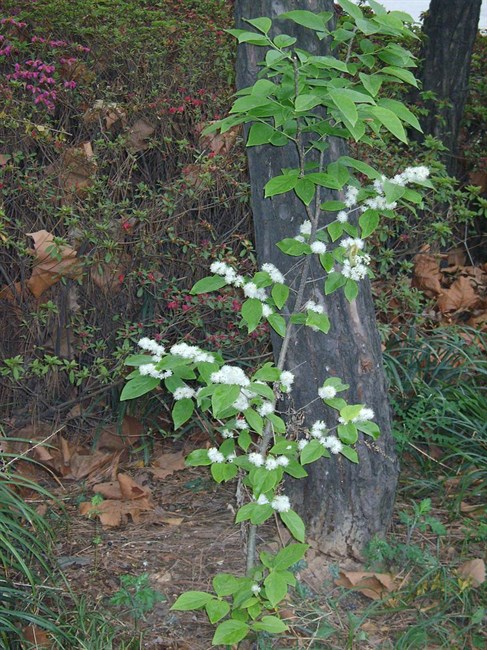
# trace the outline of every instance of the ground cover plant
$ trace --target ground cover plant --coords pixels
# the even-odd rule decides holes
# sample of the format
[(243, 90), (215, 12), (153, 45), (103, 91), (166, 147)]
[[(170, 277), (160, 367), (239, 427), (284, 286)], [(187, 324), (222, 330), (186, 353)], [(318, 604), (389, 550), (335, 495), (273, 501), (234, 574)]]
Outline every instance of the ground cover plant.
[[(72, 584), (88, 594), (87, 601), (71, 596), (57, 569), (51, 574), (61, 600), (18, 573), (32, 561), (20, 535), (8, 544), (9, 553), (17, 548), (19, 567), (5, 563), (2, 593), (23, 595), (24, 609), (6, 608), (1, 630), (6, 647), (99, 647), (208, 648), (214, 633), (201, 616), (196, 637), (193, 615), (168, 611), (183, 590), (209, 591), (225, 543), (235, 556), (241, 544), (232, 526), (233, 483), (210, 503), (201, 496), (212, 490), (203, 469), (184, 470), (183, 456), (198, 447), (216, 449), (223, 438), (208, 413), (194, 415), (175, 433), (170, 413), (175, 403), (162, 391), (130, 403), (118, 401), (127, 375), (124, 362), (143, 335), (169, 347), (183, 335), (185, 344), (204, 347), (233, 362), (241, 357), (249, 375), (267, 354), (267, 324), (248, 332), (233, 323), (244, 299), (235, 286), (210, 295), (189, 292), (216, 258), (252, 277), (255, 271), (240, 134), (231, 128), (223, 137), (202, 133), (204, 126), (225, 115), (231, 104), (234, 45), (223, 29), (232, 25), (230, 2), (129, 3), (3, 2), (0, 49), (1, 89), (6, 108), (0, 115), (2, 323), (1, 401), (7, 463), (25, 453), (37, 461), (28, 477), (55, 493), (65, 509), (47, 496), (11, 491), (25, 465), (12, 462), (5, 484), (13, 510), (27, 515), (32, 525), (52, 526), (58, 546), (50, 546)], [(294, 583), (278, 647), (482, 647), (482, 547), (485, 543), (485, 356), (485, 280), (480, 244), (483, 203), (477, 189), (457, 190), (435, 161), (436, 142), (430, 141), (426, 156), (439, 194), (425, 196), (425, 212), (400, 211), (372, 234), (371, 260), (396, 420), (395, 431), (405, 467), (392, 535), (369, 546), (366, 566), (317, 568), (324, 561), (312, 550), (293, 567)], [(389, 177), (418, 161), (416, 151), (388, 143), (379, 155)], [(480, 99), (467, 112), (466, 128), (481, 124)], [(264, 529), (267, 554), (279, 550), (271, 527)], [(43, 499), (48, 507), (45, 516), (28, 509)], [(260, 630), (258, 647), (273, 647), (273, 641)], [(245, 568), (234, 560), (227, 570), (241, 575)], [(202, 548), (211, 560), (193, 566)], [(372, 165), (371, 150), (364, 146), (359, 154)], [(201, 548), (184, 550), (194, 535)], [(446, 219), (438, 213), (445, 202), (451, 206)], [(38, 560), (50, 566), (45, 545)], [(474, 92), (482, 95), (481, 73)], [(28, 440), (14, 445), (12, 435)], [(206, 511), (208, 529), (199, 521)]]

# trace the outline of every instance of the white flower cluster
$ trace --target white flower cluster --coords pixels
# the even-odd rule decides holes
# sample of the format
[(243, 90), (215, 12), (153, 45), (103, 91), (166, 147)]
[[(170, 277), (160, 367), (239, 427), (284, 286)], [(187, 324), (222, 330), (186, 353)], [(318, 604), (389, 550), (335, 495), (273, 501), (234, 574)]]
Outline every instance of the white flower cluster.
[(340, 246), (345, 249), (349, 257), (343, 261), (341, 273), (345, 277), (357, 281), (361, 280), (367, 276), (368, 268), (371, 259), (369, 255), (364, 253), (358, 253), (364, 249), (364, 241), (359, 238), (354, 238), (348, 237), (340, 242)]
[(266, 263), (262, 265), (261, 270), (268, 273), (271, 279), (274, 283), (281, 284), (285, 284), (285, 277), (277, 267), (271, 263)]
[(266, 470), (270, 471), (275, 469), (280, 466), (284, 467), (288, 466), (289, 462), (289, 458), (287, 456), (283, 455), (276, 457), (269, 456), (266, 458), (260, 453), (254, 452), (248, 453), (248, 459), (250, 463), (256, 467), (265, 467)]
[(210, 271), (216, 275), (219, 275), (225, 278), (226, 283), (237, 287), (241, 287), (244, 282), (243, 276), (237, 274), (235, 270), (230, 266), (224, 262), (218, 261), (214, 261), (210, 267)]
[(274, 406), (271, 402), (264, 400), (261, 405), (257, 408), (257, 411), (261, 417), (264, 417), (274, 412), (275, 408)]
[(141, 376), (150, 376), (154, 378), (161, 379), (161, 380), (170, 377), (174, 373), (170, 370), (161, 371), (157, 369), (155, 364), (150, 363), (148, 364), (144, 364), (139, 367), (139, 372)]
[(235, 428), (240, 430), (244, 430), (248, 429), (248, 425), (245, 419), (241, 417), (237, 417), (235, 423)]
[(289, 371), (282, 371), (279, 380), (281, 385), (284, 389), (286, 392), (290, 392), (295, 378), (293, 373)]
[(234, 432), (229, 429), (224, 428), (221, 432), (222, 437), (226, 439), (234, 438)]
[(248, 397), (241, 392), (237, 399), (235, 401), (232, 405), (232, 407), (239, 411), (244, 411), (248, 409), (250, 405), (250, 403)]
[(353, 238), (349, 237), (344, 239), (340, 242), (340, 246), (344, 248), (349, 252), (356, 252), (364, 248), (364, 241), (359, 238)]
[(345, 193), (345, 197), (344, 202), (347, 208), (351, 208), (355, 206), (357, 201), (357, 197), (359, 192), (359, 189), (353, 186), (347, 186)]
[(192, 398), (196, 395), (196, 391), (190, 387), (186, 386), (182, 387), (180, 387), (176, 388), (173, 394), (173, 398), (177, 401), (187, 398)]
[(270, 504), (272, 508), (278, 512), (288, 512), (291, 508), (290, 502), (288, 497), (284, 495), (274, 497), (271, 503), (265, 495), (260, 495), (256, 502), (260, 505), (265, 505)]
[(214, 356), (202, 350), (198, 347), (189, 345), (183, 342), (173, 345), (170, 350), (171, 354), (175, 355), (191, 360), (195, 362), (207, 362), (211, 363), (214, 362)]
[(265, 303), (263, 303), (262, 306), (262, 313), (265, 318), (267, 318), (274, 313), (271, 307)]
[[(343, 445), (337, 437), (332, 435), (328, 436), (323, 435), (327, 432), (327, 427), (324, 421), (319, 420), (314, 422), (311, 429), (311, 436), (319, 442), (332, 453), (336, 454), (340, 453), (343, 448)], [(303, 441), (299, 441), (298, 446), (301, 450), (306, 446), (306, 444), (300, 445)]]
[(428, 178), (430, 174), (430, 170), (425, 166), (418, 166), (414, 167), (410, 167), (406, 168), (403, 172), (394, 176), (391, 180), (391, 182), (400, 185), (404, 186), (410, 183), (419, 183), (424, 181)]
[(220, 384), (237, 385), (244, 387), (249, 385), (250, 381), (240, 367), (228, 365), (223, 365), (220, 370), (212, 373), (210, 377), (211, 382)]
[(324, 307), (316, 303), (312, 300), (308, 300), (304, 306), (304, 309), (307, 310), (320, 314), (324, 314)]
[(214, 448), (211, 448), (207, 450), (208, 457), (212, 462), (217, 463), (221, 463), (225, 462), (225, 457), (218, 449)]
[(321, 254), (325, 253), (327, 249), (326, 244), (320, 241), (314, 241), (310, 246), (312, 252), (316, 254)]
[(255, 298), (263, 302), (267, 300), (267, 294), (264, 288), (258, 288), (254, 282), (248, 282), (243, 285), (243, 291), (245, 296), (249, 298)]
[(327, 386), (323, 386), (318, 389), (318, 395), (323, 399), (331, 399), (335, 397), (337, 393), (336, 389), (333, 386), (329, 385)]
[(348, 220), (348, 214), (347, 212), (342, 210), (343, 211), (339, 211), (336, 218), (338, 222), (342, 223), (346, 223)]
[(159, 344), (155, 341), (147, 337), (143, 337), (138, 343), (138, 346), (147, 351), (151, 352), (152, 356), (152, 360), (155, 364), (160, 361), (165, 353), (165, 347)]
[(299, 228), (299, 232), (301, 235), (305, 235), (309, 236), (311, 234), (312, 226), (311, 222), (310, 220), (306, 220), (301, 224)]
[(373, 419), (375, 414), (374, 413), (373, 409), (364, 406), (358, 416), (357, 416), (351, 421), (355, 423), (367, 421)]

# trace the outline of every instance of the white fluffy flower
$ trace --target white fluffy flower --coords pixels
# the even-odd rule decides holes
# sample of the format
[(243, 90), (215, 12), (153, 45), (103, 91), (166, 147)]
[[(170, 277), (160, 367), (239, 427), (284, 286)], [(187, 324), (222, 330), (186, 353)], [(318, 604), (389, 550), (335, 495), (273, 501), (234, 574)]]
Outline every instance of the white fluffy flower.
[(311, 428), (311, 436), (315, 438), (320, 438), (327, 429), (326, 423), (323, 421), (319, 420), (314, 422)]
[(341, 223), (346, 223), (348, 220), (348, 213), (345, 211), (339, 211), (336, 218), (337, 218), (337, 221)]
[(308, 300), (306, 304), (304, 305), (304, 309), (320, 314), (324, 313), (324, 307), (318, 304), (312, 300)]
[(265, 469), (270, 471), (276, 469), (279, 465), (276, 459), (272, 457), (268, 457), (266, 460), (265, 465)]
[(323, 399), (331, 399), (335, 397), (337, 393), (336, 389), (333, 386), (329, 385), (327, 386), (322, 386), (322, 387), (318, 389), (318, 395)]
[(299, 229), (299, 233), (302, 235), (309, 235), (311, 234), (312, 226), (311, 221), (307, 220), (300, 225)]
[(249, 401), (247, 397), (241, 393), (232, 405), (232, 407), (239, 411), (244, 411), (248, 409), (250, 405)]
[(373, 409), (367, 407), (363, 407), (360, 413), (354, 418), (353, 418), (352, 422), (362, 422), (367, 421), (373, 419), (375, 414), (374, 413)]
[(351, 208), (355, 206), (356, 204), (357, 198), (359, 191), (356, 187), (352, 186), (347, 186), (345, 194), (345, 198), (344, 202), (346, 206), (346, 207)]
[(312, 252), (316, 254), (321, 254), (325, 253), (327, 249), (326, 246), (323, 242), (319, 241), (314, 241), (310, 246)]
[(262, 305), (262, 313), (265, 318), (267, 318), (274, 313), (271, 307), (268, 305), (264, 303)]
[(226, 439), (229, 439), (234, 437), (234, 432), (228, 429), (223, 429), (221, 432), (222, 437)]
[(327, 448), (333, 454), (337, 454), (341, 452), (343, 448), (343, 445), (339, 439), (335, 436), (329, 436), (320, 440), (320, 441), (326, 449)]
[(246, 376), (244, 372), (240, 367), (228, 365), (223, 365), (220, 370), (212, 373), (210, 377), (212, 383), (232, 385), (238, 385), (244, 387), (250, 385), (250, 380)]
[(430, 175), (430, 171), (427, 167), (423, 166), (418, 166), (416, 167), (409, 167), (405, 169), (402, 173), (398, 174), (391, 179), (391, 182), (399, 185), (404, 186), (409, 183), (414, 183), (421, 182), (427, 179)]
[(281, 373), (279, 381), (286, 391), (286, 392), (290, 392), (292, 385), (294, 381), (294, 375), (292, 372), (288, 371), (283, 371)]
[(196, 346), (192, 346), (183, 342), (173, 345), (170, 350), (171, 354), (179, 356), (191, 360), (195, 362), (214, 362), (214, 357), (210, 354), (205, 352)]
[(275, 496), (271, 503), (271, 507), (278, 512), (288, 512), (291, 508), (290, 502), (288, 497), (284, 495), (279, 496)]
[(258, 288), (255, 283), (251, 282), (244, 283), (243, 289), (244, 295), (249, 298), (255, 298), (259, 300), (263, 301), (267, 300), (267, 296), (266, 291), (262, 288)]
[(263, 417), (264, 417), (274, 412), (274, 406), (271, 402), (267, 401), (265, 401), (257, 408), (257, 412)]
[(139, 372), (141, 376), (150, 376), (161, 380), (169, 377), (173, 374), (171, 370), (159, 371), (154, 364), (150, 363), (151, 364), (144, 364), (139, 367)]
[(240, 430), (244, 430), (248, 429), (248, 424), (244, 418), (238, 417), (235, 422), (235, 428)]
[(256, 501), (258, 505), (265, 505), (269, 504), (269, 501), (267, 497), (263, 494), (261, 494)]
[(260, 593), (261, 589), (261, 587), (256, 583), (251, 586), (251, 591), (256, 595)]
[(180, 387), (176, 388), (173, 394), (174, 399), (178, 401), (179, 400), (187, 398), (192, 398), (196, 395), (196, 391), (190, 387), (186, 386), (182, 387)]
[(340, 246), (344, 248), (348, 251), (353, 250), (362, 250), (364, 247), (364, 241), (359, 238), (354, 238), (348, 237), (340, 242)]
[(277, 457), (276, 461), (279, 466), (286, 467), (289, 465), (289, 459), (287, 456), (283, 455)]
[(251, 464), (257, 467), (260, 467), (264, 465), (264, 458), (262, 454), (254, 452), (252, 452), (248, 454), (248, 459)]
[(147, 337), (143, 337), (143, 338), (139, 340), (138, 345), (141, 348), (152, 353), (154, 355), (158, 357), (157, 361), (165, 354), (165, 350), (164, 346), (160, 345), (155, 341)]
[(344, 260), (341, 271), (341, 274), (345, 277), (357, 281), (359, 281), (366, 277), (368, 273), (368, 260), (370, 260), (369, 256), (364, 256), (356, 261), (354, 265), (351, 264), (349, 260)]
[(266, 263), (261, 266), (262, 271), (267, 272), (274, 283), (285, 284), (285, 277), (274, 264), (270, 263)]
[(301, 452), (308, 444), (310, 442), (306, 439), (300, 439), (298, 442), (298, 448)]
[(224, 455), (217, 449), (215, 448), (211, 448), (207, 450), (208, 457), (212, 462), (217, 463), (222, 463), (226, 460), (225, 459)]

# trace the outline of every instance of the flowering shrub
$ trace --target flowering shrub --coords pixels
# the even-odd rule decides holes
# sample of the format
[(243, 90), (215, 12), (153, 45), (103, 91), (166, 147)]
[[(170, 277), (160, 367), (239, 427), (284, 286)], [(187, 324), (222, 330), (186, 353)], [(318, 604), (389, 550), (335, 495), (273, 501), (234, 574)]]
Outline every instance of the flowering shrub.
[[(264, 189), (267, 198), (293, 190), (305, 206), (308, 217), (295, 236), (277, 243), (283, 253), (301, 259), (296, 289), (290, 286), (284, 274), (268, 261), (250, 277), (223, 261), (214, 261), (210, 267), (211, 275), (198, 281), (190, 292), (197, 296), (231, 286), (242, 292), (241, 318), (250, 333), (264, 321), (284, 339), (276, 364), (268, 362), (251, 374), (238, 365), (227, 364), (221, 354), (182, 342), (168, 349), (145, 336), (138, 344), (147, 353), (130, 356), (126, 363), (134, 368), (122, 392), (121, 400), (133, 399), (163, 385), (174, 399), (172, 414), (175, 429), (185, 423), (197, 408), (212, 415), (223, 440), (219, 446), (192, 451), (186, 462), (193, 466), (208, 466), (217, 484), (238, 476), (250, 493), (250, 501), (238, 508), (236, 523), (251, 521), (247, 541), (247, 575), (242, 577), (219, 573), (213, 580), (214, 593), (191, 591), (182, 594), (173, 605), (175, 610), (205, 609), (211, 622), (218, 623), (212, 644), (236, 644), (252, 632), (280, 633), (287, 629), (276, 608), (297, 580), (290, 569), (306, 554), (305, 525), (280, 487), (285, 474), (298, 479), (308, 476), (303, 466), (336, 453), (357, 464), (359, 458), (354, 446), (362, 432), (375, 439), (379, 434), (372, 409), (363, 404), (349, 404), (345, 397), (349, 386), (336, 377), (324, 377), (317, 396), (336, 416), (309, 423), (299, 440), (286, 436), (286, 424), (277, 411), (280, 395), (292, 391), (294, 375), (286, 366), (286, 353), (298, 323), (326, 334), (331, 326), (324, 305), (303, 298), (312, 256), (317, 256), (326, 275), (323, 292), (330, 294), (342, 287), (349, 302), (357, 298), (359, 282), (369, 275), (370, 256), (365, 252), (365, 239), (376, 230), (381, 215), (389, 216), (399, 203), (421, 204), (421, 195), (408, 185), (429, 186), (427, 167), (411, 167), (389, 179), (363, 162), (344, 156), (324, 168), (324, 155), (306, 157), (306, 152), (321, 153), (327, 136), (367, 138), (370, 130), (378, 137), (383, 127), (405, 142), (404, 122), (420, 128), (412, 114), (403, 105), (393, 107), (378, 95), (380, 87), (398, 79), (415, 85), (414, 76), (406, 69), (414, 63), (410, 53), (394, 42), (383, 48), (364, 37), (370, 34), (407, 35), (404, 13), (387, 13), (375, 2), (370, 2), (380, 15), (365, 18), (361, 10), (348, 0), (339, 0), (347, 13), (339, 30), (328, 32), (329, 14), (295, 10), (281, 16), (336, 40), (350, 41), (349, 52), (357, 32), (364, 35), (359, 52), (344, 62), (291, 49), (297, 39), (285, 34), (270, 38), (271, 19), (264, 17), (247, 21), (258, 31), (230, 30), (240, 41), (268, 48), (264, 66), (265, 77), (238, 93), (229, 116), (207, 130), (226, 130), (240, 123), (252, 123), (246, 146), (295, 144), (301, 165), (269, 180)], [(256, 528), (276, 514), (296, 540), (275, 554), (261, 553), (256, 561)], [(341, 191), (338, 200), (321, 202), (322, 187)], [(307, 133), (312, 133), (318, 138), (307, 140)], [(281, 313), (286, 304), (289, 318)]]

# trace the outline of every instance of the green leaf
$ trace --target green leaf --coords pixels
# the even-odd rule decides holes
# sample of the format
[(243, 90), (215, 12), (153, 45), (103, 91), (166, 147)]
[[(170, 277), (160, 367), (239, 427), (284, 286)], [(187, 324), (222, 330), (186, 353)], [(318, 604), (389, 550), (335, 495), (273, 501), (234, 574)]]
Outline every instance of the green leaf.
[(295, 539), (299, 541), (304, 543), (305, 539), (305, 527), (304, 523), (301, 518), (297, 513), (292, 510), (286, 512), (280, 512), (279, 515), (281, 519)]
[(274, 134), (276, 132), (274, 128), (269, 125), (264, 123), (259, 122), (253, 124), (250, 129), (247, 141), (247, 145), (248, 147), (261, 145), (269, 143), (271, 138)]
[(271, 401), (274, 399), (274, 393), (272, 389), (267, 384), (255, 383), (251, 383), (247, 389), (257, 394), (262, 396)]
[(239, 585), (238, 580), (233, 575), (224, 573), (220, 573), (215, 575), (212, 581), (213, 588), (219, 597), (232, 595), (238, 589)]
[(340, 416), (347, 422), (357, 417), (361, 412), (363, 408), (364, 408), (362, 404), (357, 404), (353, 405), (348, 405), (340, 410)]
[(206, 466), (211, 465), (211, 461), (208, 456), (208, 453), (206, 449), (198, 449), (193, 451), (187, 456), (186, 461), (187, 466)]
[(272, 634), (276, 634), (281, 633), (289, 629), (288, 627), (282, 620), (275, 616), (263, 616), (261, 620), (257, 622), (252, 625), (253, 630), (261, 631), (265, 631)]
[(345, 204), (341, 201), (334, 200), (330, 200), (325, 202), (320, 205), (321, 210), (330, 212), (334, 212), (338, 211), (343, 210), (346, 208)]
[(315, 184), (306, 178), (299, 178), (294, 189), (296, 194), (307, 207), (310, 204), (314, 197), (315, 193)]
[(326, 451), (319, 441), (315, 439), (311, 439), (301, 452), (300, 459), (301, 465), (309, 464), (314, 462), (325, 455)]
[(212, 407), (213, 415), (217, 417), (232, 405), (238, 397), (240, 393), (240, 386), (234, 385), (221, 384), (216, 387), (212, 395)]
[(258, 433), (262, 434), (263, 430), (263, 419), (256, 411), (250, 408), (243, 412), (245, 419), (249, 425), (250, 428)]
[(341, 442), (348, 445), (357, 443), (358, 438), (358, 434), (356, 426), (350, 422), (345, 425), (338, 425), (337, 430), (338, 436)]
[(194, 403), (192, 399), (188, 398), (184, 398), (177, 401), (174, 406), (172, 412), (172, 417), (174, 425), (174, 429), (177, 429), (183, 424), (190, 419), (193, 413), (194, 409)]
[(318, 330), (326, 334), (330, 328), (330, 322), (328, 316), (325, 314), (319, 314), (312, 311), (308, 311), (306, 321), (306, 325), (310, 327), (315, 330)]
[(358, 119), (358, 113), (355, 104), (346, 93), (345, 93), (340, 89), (329, 89), (329, 96), (340, 112), (353, 127), (356, 124)]
[[(272, 362), (268, 362), (257, 370), (252, 377), (252, 381), (260, 380), (270, 382), (278, 381), (280, 377), (282, 371), (275, 367)], [(282, 284), (277, 286), (283, 286)]]
[(366, 163), (355, 159), (348, 156), (343, 156), (337, 161), (360, 172), (366, 176), (371, 179), (381, 179), (381, 173)]
[(137, 367), (142, 365), (146, 365), (153, 362), (151, 356), (147, 356), (147, 354), (139, 354), (135, 355), (131, 355), (124, 361), (124, 365)]
[(217, 483), (221, 483), (229, 480), (235, 477), (238, 472), (238, 467), (232, 463), (228, 464), (220, 463), (213, 463), (211, 467), (211, 473), (213, 478)]
[(267, 198), (290, 191), (290, 190), (294, 189), (298, 181), (298, 176), (293, 174), (288, 174), (284, 175), (276, 176), (267, 182), (264, 188), (265, 192), (265, 198)]
[(209, 620), (213, 624), (217, 622), (225, 616), (230, 610), (230, 604), (225, 601), (215, 599), (208, 602), (205, 607)]
[(387, 108), (393, 112), (404, 122), (408, 124), (417, 130), (422, 132), (421, 126), (416, 116), (402, 103), (396, 100), (385, 98), (379, 99), (379, 105)]
[(211, 292), (219, 289), (227, 285), (225, 278), (220, 276), (209, 276), (202, 279), (195, 283), (190, 292), (191, 295), (196, 295), (198, 294)]
[(359, 7), (350, 0), (337, 0), (337, 4), (341, 6), (348, 15), (357, 20), (363, 19), (363, 14)]
[(306, 10), (294, 10), (279, 15), (279, 19), (287, 19), (291, 20), (295, 23), (316, 31), (325, 31), (327, 23), (332, 14), (328, 12), (324, 12), (324, 15), (320, 15)]
[(328, 252), (323, 254), (319, 255), (320, 262), (322, 266), (328, 274), (329, 273), (331, 272), (334, 266), (334, 259), (332, 254)]
[(285, 319), (279, 314), (273, 313), (267, 317), (267, 321), (276, 332), (282, 337), (284, 337), (286, 333), (287, 325)]
[(272, 26), (272, 22), (270, 18), (266, 17), (259, 17), (252, 19), (245, 19), (245, 23), (246, 22), (250, 24), (263, 33), (266, 34), (268, 33)]
[(381, 106), (373, 106), (366, 109), (389, 131), (399, 140), (407, 144), (408, 142), (404, 128), (398, 117), (390, 110)]
[(238, 439), (238, 443), (241, 449), (245, 451), (247, 451), (249, 447), (252, 442), (252, 439), (250, 435), (248, 430), (245, 429), (239, 433)]
[(256, 329), (260, 322), (262, 317), (262, 302), (256, 298), (247, 299), (242, 305), (241, 312), (243, 320), (247, 323), (248, 332), (250, 333)]
[(283, 419), (274, 413), (271, 413), (266, 416), (268, 420), (272, 423), (275, 433), (281, 434), (286, 432), (286, 425)]
[(300, 112), (308, 111), (322, 103), (321, 98), (311, 94), (302, 94), (298, 95), (295, 101), (295, 111)]
[(120, 396), (120, 401), (123, 401), (139, 397), (148, 393), (160, 384), (160, 379), (152, 377), (148, 375), (139, 375), (128, 381), (124, 387)]
[(282, 284), (278, 283), (273, 286), (271, 291), (271, 295), (278, 309), (282, 309), (288, 298), (289, 294), (289, 286)]
[(275, 569), (287, 569), (303, 558), (309, 547), (307, 544), (290, 544), (279, 551), (275, 557), (273, 564)]
[(336, 175), (324, 172), (319, 173), (312, 173), (307, 175), (306, 178), (311, 181), (315, 184), (331, 189), (341, 189), (344, 183), (340, 182), (342, 181)]
[[(279, 34), (274, 38), (273, 42), (275, 46), (281, 49), (287, 47), (294, 45), (298, 40), (294, 37), (290, 36), (286, 34)], [(268, 64), (266, 59), (266, 63)]]
[(247, 636), (250, 628), (248, 624), (242, 621), (233, 619), (225, 621), (218, 626), (212, 640), (212, 645), (230, 645), (238, 643)]
[(354, 280), (348, 278), (345, 284), (344, 289), (344, 294), (347, 300), (351, 303), (357, 298), (359, 289), (358, 288), (358, 283)]
[(271, 571), (264, 581), (266, 595), (272, 606), (274, 607), (288, 594), (288, 585), (286, 579), (281, 575), (279, 571)]
[(358, 455), (355, 449), (349, 448), (351, 447), (344, 446), (341, 451), (340, 453), (349, 460), (354, 463), (358, 463), (359, 461)]
[(327, 230), (330, 237), (333, 242), (337, 240), (342, 235), (344, 230), (343, 225), (341, 222), (335, 221), (327, 225)]
[(380, 436), (380, 429), (378, 425), (374, 422), (370, 421), (363, 422), (355, 423), (358, 430), (370, 436), (375, 440)]
[(209, 593), (200, 591), (188, 591), (179, 596), (170, 609), (178, 611), (189, 611), (195, 609), (202, 609), (209, 602), (214, 599), (213, 595)]
[[(232, 106), (230, 113), (246, 113), (251, 110), (259, 107), (268, 106), (272, 105), (273, 103), (265, 97), (256, 95), (248, 95), (237, 99)], [(265, 40), (265, 44), (267, 44), (266, 38)]]
[(376, 96), (382, 84), (383, 78), (379, 75), (368, 75), (364, 73), (359, 73), (359, 77), (363, 85), (368, 92), (374, 97)]
[(417, 80), (413, 74), (408, 70), (402, 68), (396, 67), (385, 67), (381, 69), (381, 73), (385, 73), (394, 76), (403, 81), (413, 86), (417, 87)]
[[(266, 46), (269, 44), (268, 40), (265, 36), (257, 34), (253, 32), (248, 32), (245, 31), (237, 36), (239, 43), (248, 43), (253, 45), (262, 46)], [(230, 32), (236, 31), (238, 30), (227, 30)]]
[(335, 291), (339, 288), (345, 285), (347, 280), (341, 273), (335, 272), (331, 272), (328, 276), (325, 282), (325, 295), (329, 295)]
[(277, 243), (277, 247), (284, 253), (291, 256), (300, 256), (304, 254), (309, 254), (311, 251), (309, 244), (297, 240), (293, 238), (286, 238)]
[(374, 232), (377, 227), (379, 223), (379, 214), (376, 210), (368, 209), (361, 214), (359, 219), (359, 223), (361, 230), (361, 237), (365, 238)]

